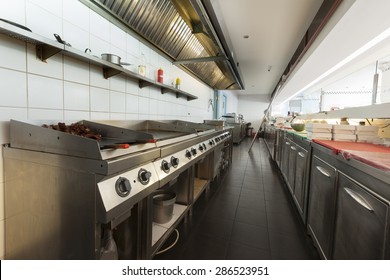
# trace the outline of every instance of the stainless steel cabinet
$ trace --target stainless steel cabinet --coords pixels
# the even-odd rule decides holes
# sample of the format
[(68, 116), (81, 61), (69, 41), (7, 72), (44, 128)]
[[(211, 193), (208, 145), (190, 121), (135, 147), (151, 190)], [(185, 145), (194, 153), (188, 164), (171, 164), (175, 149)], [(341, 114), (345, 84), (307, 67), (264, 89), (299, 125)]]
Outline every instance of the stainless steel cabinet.
[(309, 165), (308, 167), (309, 157), (309, 152), (305, 149), (297, 145), (296, 160), (295, 174), (294, 189), (294, 196), (298, 210), (305, 222), (306, 205), (306, 201), (307, 187), (308, 173)]
[(295, 175), (296, 167), (297, 149), (297, 145), (293, 142), (291, 140), (290, 145), (288, 161), (288, 170), (287, 174), (288, 184), (287, 184), (292, 195), (294, 192), (294, 187)]
[(282, 150), (281, 167), (281, 171), (287, 181), (288, 175), (288, 171), (289, 157), (289, 153), (291, 145), (291, 142), (287, 137), (283, 138), (282, 146)]
[(338, 196), (334, 243), (333, 256), (334, 259), (382, 259), (386, 258), (386, 238), (389, 226), (388, 220), (389, 206), (388, 202), (377, 197), (364, 186), (346, 175), (339, 173), (338, 180)]
[(311, 167), (311, 175), (308, 208), (308, 226), (309, 234), (311, 235), (323, 258), (330, 259), (333, 232), (334, 226), (334, 220), (336, 201), (336, 169), (322, 160), (318, 156), (313, 156)]

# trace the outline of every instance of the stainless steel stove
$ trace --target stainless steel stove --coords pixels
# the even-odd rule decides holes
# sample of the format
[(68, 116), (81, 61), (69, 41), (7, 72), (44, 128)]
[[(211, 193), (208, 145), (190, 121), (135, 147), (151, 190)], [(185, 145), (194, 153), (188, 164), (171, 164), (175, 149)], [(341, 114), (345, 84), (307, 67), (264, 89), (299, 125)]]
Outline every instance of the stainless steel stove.
[[(31, 123), (10, 120), (10, 144), (4, 148), (6, 186), (5, 200), (6, 204), (6, 259), (82, 259), (121, 258), (150, 258), (162, 242), (157, 243), (153, 250), (152, 233), (150, 218), (150, 196), (156, 190), (167, 185), (171, 185), (179, 179), (186, 181), (187, 189), (178, 189), (178, 201), (189, 207), (194, 200), (193, 183), (194, 172), (187, 172), (196, 165), (199, 173), (211, 180), (219, 174), (214, 165), (217, 161), (214, 156), (219, 157), (223, 144), (231, 139), (230, 130), (217, 130), (210, 126), (180, 121), (98, 121), (82, 121), (78, 122), (101, 136), (100, 141), (44, 127), (40, 122)], [(207, 165), (197, 164), (206, 158), (212, 158)]]

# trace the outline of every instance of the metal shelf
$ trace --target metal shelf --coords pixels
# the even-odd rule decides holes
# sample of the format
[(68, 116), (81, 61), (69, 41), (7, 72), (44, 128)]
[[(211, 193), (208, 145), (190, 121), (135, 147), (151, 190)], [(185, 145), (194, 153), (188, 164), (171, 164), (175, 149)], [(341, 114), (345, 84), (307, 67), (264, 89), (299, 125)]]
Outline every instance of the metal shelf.
[(196, 96), (191, 94), (167, 85), (162, 84), (143, 76), (128, 70), (119, 65), (111, 63), (93, 55), (88, 54), (76, 49), (39, 35), (28, 31), (7, 23), (0, 21), (0, 34), (6, 35), (31, 44), (36, 45), (36, 50), (37, 56), (40, 60), (44, 61), (48, 59), (52, 56), (58, 53), (63, 53), (63, 54), (94, 65), (102, 66), (103, 76), (107, 79), (116, 75), (122, 74), (135, 80), (138, 81), (139, 87), (142, 88), (149, 86), (157, 87), (161, 89), (161, 94), (170, 93), (176, 94), (176, 98), (183, 97), (189, 101), (199, 98)]

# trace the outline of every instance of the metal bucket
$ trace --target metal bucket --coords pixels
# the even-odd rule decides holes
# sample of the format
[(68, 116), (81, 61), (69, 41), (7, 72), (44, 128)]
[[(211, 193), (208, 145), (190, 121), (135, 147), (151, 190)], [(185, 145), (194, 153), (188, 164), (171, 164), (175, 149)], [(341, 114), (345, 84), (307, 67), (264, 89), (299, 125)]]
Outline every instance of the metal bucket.
[(172, 218), (173, 216), (173, 212), (174, 204), (176, 200), (176, 194), (172, 191), (167, 191), (163, 190), (165, 191), (158, 191), (153, 194), (153, 221), (161, 224), (169, 222)]

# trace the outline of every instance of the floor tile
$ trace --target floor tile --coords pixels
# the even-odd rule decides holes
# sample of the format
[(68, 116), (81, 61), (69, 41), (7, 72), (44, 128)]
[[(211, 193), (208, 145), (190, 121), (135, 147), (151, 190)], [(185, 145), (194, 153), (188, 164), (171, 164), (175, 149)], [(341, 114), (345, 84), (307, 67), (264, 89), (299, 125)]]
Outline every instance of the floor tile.
[(231, 241), (254, 247), (260, 249), (269, 250), (270, 246), (269, 245), (268, 229), (264, 226), (256, 226), (238, 222), (236, 221), (233, 226), (231, 237)]
[(271, 255), (269, 250), (259, 249), (252, 246), (236, 243), (230, 243), (229, 245), (226, 259), (231, 260), (267, 260), (271, 259)]
[[(306, 230), (275, 162), (270, 158), (269, 153), (262, 139), (255, 140), (250, 153), (248, 152), (252, 139), (248, 138), (243, 140), (240, 145), (234, 145), (233, 152), (233, 162), (224, 176), (219, 176), (218, 181), (213, 182), (209, 192), (201, 196), (194, 205), (186, 223), (182, 222), (178, 227), (180, 238), (176, 245), (170, 250), (155, 257), (155, 259), (194, 259), (199, 260), (218, 259), (241, 260), (271, 259), (282, 260), (320, 259)], [(174, 232), (166, 242), (166, 247), (175, 240)]]

